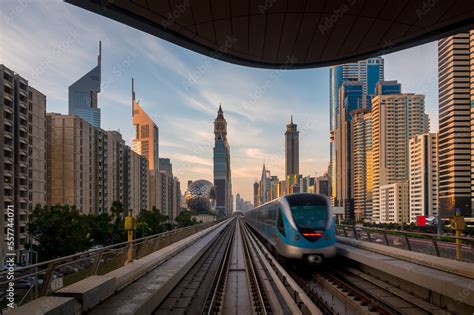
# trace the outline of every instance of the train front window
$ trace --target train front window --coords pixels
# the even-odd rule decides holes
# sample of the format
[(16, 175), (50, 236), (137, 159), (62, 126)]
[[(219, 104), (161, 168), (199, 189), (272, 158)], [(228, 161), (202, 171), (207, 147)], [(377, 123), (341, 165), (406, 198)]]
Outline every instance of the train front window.
[(296, 225), (298, 229), (302, 229), (321, 230), (325, 229), (328, 218), (328, 214), (327, 207), (323, 205), (295, 205), (291, 207), (291, 211)]

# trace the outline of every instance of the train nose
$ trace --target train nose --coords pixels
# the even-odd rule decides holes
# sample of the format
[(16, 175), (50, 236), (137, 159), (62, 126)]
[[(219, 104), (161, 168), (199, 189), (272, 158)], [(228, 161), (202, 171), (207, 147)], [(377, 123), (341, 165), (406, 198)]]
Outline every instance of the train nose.
[(321, 256), (319, 255), (308, 255), (307, 258), (308, 262), (312, 264), (321, 264), (323, 260)]

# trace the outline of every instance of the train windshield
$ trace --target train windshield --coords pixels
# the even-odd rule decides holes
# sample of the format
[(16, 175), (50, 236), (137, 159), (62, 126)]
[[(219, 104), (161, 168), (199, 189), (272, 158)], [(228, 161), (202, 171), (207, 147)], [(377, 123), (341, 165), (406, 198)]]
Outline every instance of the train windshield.
[(315, 195), (306, 194), (304, 195), (299, 195), (288, 197), (290, 208), (296, 225), (299, 230), (324, 230), (326, 226), (328, 219), (328, 209), (327, 205), (326, 200), (319, 197)]
[(300, 229), (308, 229), (321, 230), (325, 229), (327, 221), (328, 212), (326, 206), (308, 205), (303, 205), (299, 206), (295, 206), (291, 207), (292, 214), (295, 221), (296, 226)]

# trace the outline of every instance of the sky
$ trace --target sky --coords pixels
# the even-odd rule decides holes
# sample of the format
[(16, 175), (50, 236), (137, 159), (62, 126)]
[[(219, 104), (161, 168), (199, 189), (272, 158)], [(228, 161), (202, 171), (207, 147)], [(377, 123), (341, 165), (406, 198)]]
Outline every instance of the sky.
[[(28, 80), (30, 85), (47, 95), (47, 111), (67, 114), (68, 87), (97, 64), (98, 42), (102, 40), (102, 85), (98, 103), (101, 110), (102, 128), (106, 130), (119, 130), (130, 146), (134, 130), (131, 120), (131, 77), (135, 79), (136, 98), (159, 127), (159, 156), (171, 159), (174, 175), (180, 179), (183, 194), (188, 180), (206, 179), (212, 181), (213, 122), (221, 103), (228, 126), (228, 140), (230, 144), (233, 194), (239, 193), (246, 200), (253, 201), (253, 182), (260, 177), (263, 162), (273, 175), (284, 178), (284, 132), (292, 114), (300, 132), (300, 172), (304, 175), (322, 175), (327, 169), (329, 161), (329, 68), (302, 70), (272, 70), (243, 67), (209, 58), (114, 21), (58, 0), (3, 0), (0, 15), (0, 62)], [(437, 44), (434, 42), (385, 56), (385, 80), (399, 80), (403, 92), (425, 94), (426, 111), (430, 116), (432, 133), (438, 130), (437, 91)]]

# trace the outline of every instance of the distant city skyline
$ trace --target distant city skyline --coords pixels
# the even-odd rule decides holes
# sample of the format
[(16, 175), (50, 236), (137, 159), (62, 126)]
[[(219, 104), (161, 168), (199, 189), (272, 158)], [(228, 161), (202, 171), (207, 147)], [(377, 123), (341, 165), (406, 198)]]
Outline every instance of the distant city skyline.
[[(134, 76), (144, 109), (160, 128), (160, 155), (168, 157), (173, 161), (173, 171), (183, 184), (188, 180), (207, 179), (212, 181), (212, 157), (213, 137), (212, 122), (215, 117), (215, 110), (220, 102), (225, 107), (229, 141), (232, 145), (232, 182), (234, 194), (239, 193), (244, 200), (253, 200), (253, 182), (260, 172), (263, 161), (280, 178), (284, 178), (284, 138), (281, 133), (292, 113), (300, 131), (300, 174), (322, 175), (326, 171), (329, 160), (329, 107), (328, 68), (279, 72), (274, 70), (252, 69), (228, 64), (202, 56), (115, 22), (62, 2), (52, 1), (26, 3), (27, 7), (17, 12), (18, 3), (9, 1), (4, 4), (0, 20), (4, 41), (11, 43), (0, 51), (0, 62), (20, 73), (36, 88), (47, 96), (47, 112), (68, 113), (68, 87), (97, 63), (97, 42), (102, 39), (102, 85), (98, 105), (101, 110), (101, 127), (106, 130), (120, 130), (128, 145), (132, 144), (134, 129), (130, 121), (130, 80)], [(437, 131), (437, 42), (385, 56), (385, 80), (398, 79), (404, 91), (426, 95), (426, 109), (431, 119), (431, 131)]]

